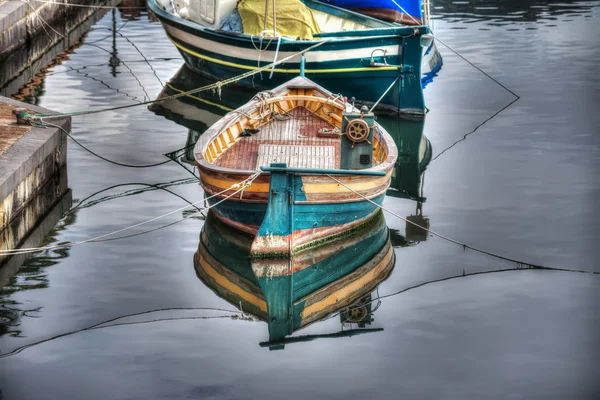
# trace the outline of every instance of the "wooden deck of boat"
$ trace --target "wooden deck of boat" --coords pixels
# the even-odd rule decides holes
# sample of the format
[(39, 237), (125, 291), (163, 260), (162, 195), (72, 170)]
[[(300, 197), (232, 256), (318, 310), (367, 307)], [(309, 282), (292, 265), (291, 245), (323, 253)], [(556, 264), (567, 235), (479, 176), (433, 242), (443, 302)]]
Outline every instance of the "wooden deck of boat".
[[(320, 168), (340, 168), (340, 156), (341, 138), (328, 138), (318, 137), (317, 133), (321, 128), (334, 129), (333, 125), (314, 115), (307, 108), (300, 106), (288, 112), (289, 118), (279, 120), (274, 118), (267, 124), (261, 127), (259, 132), (252, 136), (239, 138), (233, 146), (225, 151), (214, 163), (218, 166), (246, 170), (256, 170), (259, 153), (260, 145), (280, 145), (282, 155), (291, 146), (298, 150), (294, 160), (297, 167)], [(262, 150), (272, 150), (274, 146), (264, 146)], [(264, 160), (272, 159), (264, 156)], [(326, 160), (330, 156), (334, 160)]]

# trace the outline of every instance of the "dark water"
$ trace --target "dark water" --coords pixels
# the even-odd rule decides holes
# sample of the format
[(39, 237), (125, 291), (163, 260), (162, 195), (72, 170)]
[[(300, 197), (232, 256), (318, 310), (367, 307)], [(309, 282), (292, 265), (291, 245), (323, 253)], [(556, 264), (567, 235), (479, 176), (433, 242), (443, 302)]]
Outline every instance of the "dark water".
[[(556, 271), (520, 270), (460, 277), (467, 274), (513, 268), (513, 264), (468, 251), (434, 237), (412, 246), (395, 248), (396, 263), (392, 276), (379, 287), (381, 297), (416, 285), (455, 276), (459, 278), (433, 283), (383, 299), (373, 325), (384, 331), (349, 338), (323, 339), (290, 345), (282, 351), (270, 351), (257, 345), (269, 336), (265, 323), (226, 319), (190, 319), (224, 314), (204, 308), (234, 309), (198, 280), (192, 263), (203, 221), (192, 218), (169, 228), (127, 240), (83, 245), (31, 258), (9, 285), (0, 290), (2, 316), (0, 353), (128, 314), (168, 308), (197, 308), (155, 312), (119, 321), (140, 322), (170, 318), (178, 319), (89, 330), (42, 343), (0, 360), (1, 399), (300, 398), (463, 399), (468, 398), (599, 399), (600, 276)], [(435, 35), (522, 98), (471, 134), (467, 134), (515, 98), (440, 43), (444, 67), (425, 92), (429, 111), (424, 132), (431, 141), (435, 158), (426, 170), (424, 214), (430, 218), (432, 229), (461, 241), (531, 263), (578, 270), (600, 271), (600, 219), (597, 207), (600, 194), (599, 80), (595, 64), (600, 58), (600, 3), (596, 1), (433, 1)], [(183, 62), (159, 26), (145, 15), (122, 17), (118, 12), (116, 45), (122, 64), (112, 69), (109, 64), (112, 45), (110, 13), (89, 34), (84, 44), (48, 72), (41, 86), (22, 93), (29, 101), (60, 111), (102, 108), (156, 98), (164, 82), (173, 77)], [(48, 242), (83, 240), (154, 217), (202, 199), (202, 192), (187, 169), (174, 163), (148, 169), (129, 169), (107, 164), (70, 143), (68, 173), (75, 202), (114, 185), (123, 185), (93, 197), (116, 195), (151, 184), (175, 183), (166, 190), (150, 190), (129, 196), (120, 196), (79, 209), (60, 222)], [(186, 144), (188, 129), (140, 107), (73, 119), (73, 134), (91, 149), (114, 160), (134, 164), (155, 163)], [(384, 205), (405, 217), (416, 211), (414, 201), (388, 197)], [(307, 327), (301, 334), (337, 332), (341, 326), (336, 318)], [(405, 235), (405, 222), (387, 215), (387, 224), (397, 235)], [(154, 227), (181, 218), (180, 212), (146, 227)], [(391, 127), (396, 121), (381, 119)]]

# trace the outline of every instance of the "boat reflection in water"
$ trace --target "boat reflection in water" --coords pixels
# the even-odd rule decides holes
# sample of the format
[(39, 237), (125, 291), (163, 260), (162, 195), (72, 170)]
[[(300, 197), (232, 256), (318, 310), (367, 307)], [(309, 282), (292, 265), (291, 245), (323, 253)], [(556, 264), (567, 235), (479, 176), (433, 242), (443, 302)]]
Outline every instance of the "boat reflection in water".
[[(252, 315), (268, 324), (269, 342), (261, 344), (277, 349), (286, 342), (310, 340), (318, 336), (304, 336), (285, 339), (296, 331), (341, 311), (341, 323), (357, 323), (359, 328), (364, 328), (371, 323), (371, 294), (390, 274), (394, 266), (395, 257), (388, 230), (380, 210), (359, 230), (351, 231), (326, 244), (304, 249), (290, 258), (280, 259), (251, 259), (250, 252), (253, 236), (224, 224), (210, 211), (200, 236), (200, 242), (194, 261), (198, 277), (218, 295), (243, 311)], [(372, 331), (374, 329), (354, 329), (321, 336), (347, 336)]]
[(411, 120), (396, 118), (381, 118), (380, 123), (386, 127), (392, 136), (398, 148), (398, 158), (392, 176), (390, 186), (386, 194), (388, 196), (416, 201), (416, 210), (414, 215), (407, 216), (405, 240), (410, 243), (425, 241), (428, 235), (426, 229), (430, 228), (429, 219), (423, 215), (423, 206), (426, 200), (423, 191), (425, 171), (432, 158), (432, 147), (430, 141), (423, 135), (425, 120)]
[[(268, 323), (269, 341), (265, 344), (272, 348), (291, 341), (302, 341), (322, 337), (346, 336), (378, 330), (371, 327), (371, 292), (389, 276), (394, 266), (393, 243), (415, 244), (426, 239), (426, 232), (408, 223), (405, 237), (396, 232), (391, 236), (381, 212), (376, 213), (369, 223), (325, 245), (316, 244), (297, 253), (290, 259), (250, 259), (250, 252), (253, 236), (222, 223), (214, 213), (209, 212), (201, 234), (198, 250), (195, 256), (195, 266), (198, 277), (218, 295), (240, 309)], [(399, 150), (399, 155), (387, 195), (415, 201), (420, 211), (426, 199), (423, 195), (423, 174), (431, 158), (431, 145), (423, 134), (424, 121), (382, 117), (378, 120), (394, 138)], [(189, 129), (187, 144), (190, 148), (189, 162), (193, 162), (192, 146), (205, 130), (223, 115), (251, 99), (258, 91), (227, 86), (219, 93), (201, 92), (153, 104), (151, 110)], [(195, 75), (184, 65), (165, 87), (159, 99), (211, 84), (211, 80)], [(344, 324), (352, 323), (356, 329), (345, 330), (324, 335), (289, 335), (322, 319), (336, 317)], [(428, 227), (428, 220), (417, 212), (420, 217), (408, 216), (416, 221), (419, 217)]]

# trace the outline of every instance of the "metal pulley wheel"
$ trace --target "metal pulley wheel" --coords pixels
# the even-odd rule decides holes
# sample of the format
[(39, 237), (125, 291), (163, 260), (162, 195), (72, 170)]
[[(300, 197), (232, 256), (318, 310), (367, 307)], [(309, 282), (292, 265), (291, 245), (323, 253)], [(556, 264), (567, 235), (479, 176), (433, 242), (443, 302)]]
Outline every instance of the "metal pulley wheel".
[(365, 141), (369, 137), (370, 128), (367, 122), (361, 119), (355, 119), (350, 121), (346, 127), (346, 135), (351, 142), (357, 143)]

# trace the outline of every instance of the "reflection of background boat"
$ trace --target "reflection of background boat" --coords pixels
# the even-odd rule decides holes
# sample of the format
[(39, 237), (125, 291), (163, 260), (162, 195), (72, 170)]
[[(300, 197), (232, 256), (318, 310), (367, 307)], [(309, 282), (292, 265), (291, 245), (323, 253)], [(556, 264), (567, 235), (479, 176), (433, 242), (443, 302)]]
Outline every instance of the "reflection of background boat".
[[(249, 255), (253, 237), (224, 224), (210, 212), (201, 233), (198, 251), (195, 256), (195, 266), (199, 278), (218, 295), (234, 305), (268, 323), (270, 342), (279, 342), (295, 331), (324, 318), (366, 297), (383, 281), (389, 276), (394, 265), (394, 255), (385, 221), (381, 212), (376, 215), (368, 226), (316, 250), (308, 249), (287, 260), (250, 260)], [(352, 311), (344, 313), (343, 321), (356, 323), (363, 326), (370, 323), (369, 307), (364, 302)], [(274, 271), (281, 271), (282, 266), (293, 273), (273, 275)]]
[(422, 202), (426, 200), (422, 193), (424, 178), (424, 173), (431, 160), (432, 152), (432, 147), (430, 142), (423, 133), (425, 120), (411, 120), (396, 118), (380, 118), (379, 122), (386, 127), (393, 138), (398, 148), (398, 156), (387, 195), (393, 197), (406, 198)]
[(410, 199), (417, 202), (415, 214), (406, 217), (409, 222), (406, 223), (406, 234), (405, 241), (410, 242), (418, 242), (427, 240), (428, 232), (421, 228), (430, 229), (429, 219), (423, 215), (423, 204), (426, 200), (423, 191), (425, 171), (432, 157), (432, 147), (430, 141), (423, 135), (425, 120), (411, 120), (396, 118), (381, 118), (380, 123), (384, 124), (390, 131), (397, 145), (399, 154), (392, 176), (390, 186), (386, 194), (393, 197)]
[[(193, 146), (201, 135), (222, 116), (249, 101), (258, 91), (240, 86), (229, 85), (221, 88), (221, 93), (209, 91), (188, 95), (151, 104), (148, 108), (153, 112), (188, 128), (189, 132), (186, 146), (188, 150), (185, 154), (183, 161), (195, 164), (193, 152)], [(215, 83), (215, 80), (194, 73), (184, 64), (169, 82), (168, 81), (156, 99), (165, 98)]]

